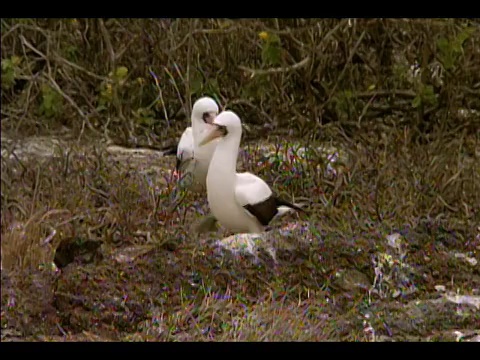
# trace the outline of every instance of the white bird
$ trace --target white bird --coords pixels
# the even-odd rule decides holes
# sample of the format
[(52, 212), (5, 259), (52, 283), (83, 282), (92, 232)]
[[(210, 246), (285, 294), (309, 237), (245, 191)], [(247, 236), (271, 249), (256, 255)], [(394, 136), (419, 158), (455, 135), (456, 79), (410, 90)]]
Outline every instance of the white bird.
[(181, 137), (177, 146), (164, 153), (166, 155), (176, 153), (177, 159), (176, 166), (176, 170), (182, 174), (182, 184), (194, 192), (200, 192), (206, 190), (206, 178), (210, 161), (218, 141), (213, 141), (207, 145), (200, 147), (199, 144), (203, 138), (211, 129), (213, 120), (219, 112), (219, 108), (216, 102), (210, 97), (202, 97), (195, 102), (192, 109), (191, 120), (191, 126), (186, 128)]
[(253, 174), (247, 172), (241, 173), (236, 172), (237, 157), (242, 133), (242, 124), (240, 119), (233, 111), (223, 111), (214, 119), (212, 128), (199, 144), (207, 145), (216, 139), (221, 138), (217, 145), (210, 163), (206, 181), (208, 203), (212, 214), (222, 226), (234, 232), (261, 233), (273, 218), (293, 209), (300, 211), (305, 211), (297, 206), (279, 198), (275, 195), (265, 181)]

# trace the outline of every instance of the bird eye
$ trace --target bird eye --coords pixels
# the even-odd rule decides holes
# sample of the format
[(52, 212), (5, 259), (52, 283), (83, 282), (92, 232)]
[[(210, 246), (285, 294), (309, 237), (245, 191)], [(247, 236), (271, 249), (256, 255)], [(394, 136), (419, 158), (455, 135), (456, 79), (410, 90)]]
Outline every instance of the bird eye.
[(202, 116), (203, 121), (206, 123), (210, 123), (210, 114), (208, 112), (204, 112)]

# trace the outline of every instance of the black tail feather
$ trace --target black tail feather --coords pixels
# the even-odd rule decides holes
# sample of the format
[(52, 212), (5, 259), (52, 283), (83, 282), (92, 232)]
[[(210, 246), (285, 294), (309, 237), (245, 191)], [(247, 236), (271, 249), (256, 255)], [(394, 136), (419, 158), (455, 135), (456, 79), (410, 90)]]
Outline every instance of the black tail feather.
[(163, 151), (163, 155), (165, 156), (170, 155), (176, 155), (177, 153), (177, 145), (175, 145), (171, 146), (165, 147), (161, 149)]
[(175, 167), (177, 172), (181, 170), (180, 169), (182, 163), (181, 159), (177, 157), (176, 164), (176, 166)]

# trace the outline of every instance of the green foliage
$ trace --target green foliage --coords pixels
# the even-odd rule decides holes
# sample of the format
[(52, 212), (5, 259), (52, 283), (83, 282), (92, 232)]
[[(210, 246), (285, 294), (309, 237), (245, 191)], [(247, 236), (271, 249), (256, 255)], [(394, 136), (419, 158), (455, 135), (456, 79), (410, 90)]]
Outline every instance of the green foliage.
[(121, 67), (117, 67), (114, 73), (110, 73), (110, 77), (115, 81), (120, 82), (124, 81), (128, 74), (128, 68), (124, 66), (119, 66)]
[(198, 96), (201, 94), (206, 94), (213, 97), (218, 98), (220, 91), (219, 85), (217, 79), (213, 77), (205, 79), (205, 77), (200, 70), (194, 69), (190, 74), (190, 92), (192, 96)]
[(136, 110), (132, 110), (132, 113), (134, 117), (136, 123), (139, 125), (150, 127), (154, 125), (156, 120), (155, 121), (154, 113), (152, 109), (144, 108), (140, 108)]
[(201, 73), (201, 72), (196, 69), (195, 70), (191, 69), (193, 70), (190, 73), (190, 91), (192, 95), (195, 95), (202, 92), (203, 86), (203, 77)]
[(456, 36), (457, 37), (452, 38), (440, 37), (437, 41), (437, 48), (439, 52), (439, 59), (442, 64), (446, 70), (450, 70), (454, 68), (457, 64), (459, 58), (462, 53), (463, 55), (463, 46), (465, 42), (472, 34), (476, 29), (472, 27), (467, 27)]
[(423, 104), (425, 106), (433, 106), (437, 105), (438, 100), (437, 99), (432, 85), (425, 85), (427, 86), (422, 86), (421, 89), (420, 93), (413, 99), (412, 104), (413, 107), (416, 108)]
[[(355, 20), (355, 31), (351, 31), (352, 22), (336, 19), (184, 19), (155, 19), (105, 20), (106, 32), (98, 31), (101, 19), (2, 19), (2, 97), (11, 114), (18, 114), (22, 111), (37, 112), (38, 107), (28, 105), (41, 103), (38, 81), (48, 74), (80, 109), (88, 109), (93, 103), (103, 115), (132, 115), (132, 111), (156, 105), (149, 105), (162, 91), (162, 103), (157, 104), (162, 114), (164, 105), (170, 113), (179, 107), (185, 89), (183, 81), (188, 81), (192, 100), (205, 95), (225, 101), (248, 100), (250, 113), (262, 108), (281, 128), (290, 127), (297, 134), (314, 129), (317, 123), (311, 113), (321, 117), (322, 124), (338, 117), (340, 121), (349, 120), (365, 111), (363, 119), (375, 117), (389, 104), (395, 109), (394, 113), (408, 121), (412, 107), (412, 90), (418, 96), (413, 105), (436, 102), (431, 89), (423, 89), (421, 82), (448, 89), (449, 94), (463, 92), (464, 98), (449, 96), (432, 115), (436, 119), (443, 110), (453, 113), (462, 106), (478, 110), (475, 46), (474, 26), (478, 26), (478, 20), (452, 19), (384, 19), (380, 31), (372, 31), (372, 24), (378, 20)], [(381, 68), (384, 38), (391, 39), (391, 66)], [(37, 117), (31, 113), (20, 123), (28, 130)], [(10, 116), (1, 126), (17, 130), (15, 118)], [(262, 74), (263, 69), (285, 67), (286, 71)], [(113, 49), (116, 65), (105, 70)], [(312, 60), (293, 70), (292, 65), (308, 57)], [(377, 91), (378, 95), (369, 99), (360, 93)], [(147, 68), (157, 69), (156, 80), (148, 74)], [(149, 122), (149, 115), (139, 114), (139, 122)], [(416, 59), (422, 66), (412, 72), (411, 65)], [(95, 117), (101, 125), (108, 121), (106, 116)], [(193, 32), (193, 43), (185, 32), (189, 27)], [(136, 79), (139, 75), (145, 77), (144, 84), (137, 84)], [(15, 64), (13, 55), (21, 56), (21, 64)], [(19, 41), (21, 35), (35, 51)], [(403, 90), (401, 95), (387, 96), (395, 90)], [(423, 44), (434, 45), (423, 53)], [(367, 41), (358, 41), (364, 31)], [(353, 97), (341, 91), (349, 89)], [(45, 55), (45, 62), (35, 50)], [(290, 104), (280, 99), (293, 99)], [(297, 114), (305, 114), (299, 121)], [(112, 45), (107, 47), (107, 37)], [(15, 87), (16, 92), (6, 91)], [(465, 87), (473, 91), (461, 91)]]
[(97, 111), (103, 111), (109, 108), (113, 100), (114, 87), (118, 89), (124, 85), (129, 71), (127, 67), (123, 66), (119, 66), (113, 71), (109, 73), (108, 77), (100, 86), (100, 92), (99, 96), (98, 101)]
[(15, 83), (16, 78), (19, 72), (19, 66), (22, 60), (19, 56), (13, 56), (8, 59), (2, 59), (1, 63), (2, 73), (2, 89), (7, 90), (11, 88)]
[(282, 56), (282, 47), (280, 39), (277, 35), (273, 34), (268, 34), (264, 32), (260, 35), (264, 40), (262, 48), (262, 61), (264, 65), (271, 66), (277, 66), (281, 64)]
[(268, 75), (264, 74), (259, 74), (261, 75), (256, 76), (244, 86), (241, 90), (242, 97), (249, 99), (264, 99), (266, 95), (271, 84)]
[(46, 118), (51, 118), (56, 117), (63, 112), (63, 97), (53, 88), (46, 84), (42, 84), (41, 89), (41, 103), (39, 109), (39, 114), (48, 117)]
[(97, 111), (101, 111), (106, 110), (112, 101), (113, 97), (112, 88), (112, 84), (110, 83), (102, 83), (101, 87), (100, 88), (100, 92), (98, 102)]
[(77, 46), (73, 45), (69, 45), (65, 48), (64, 53), (65, 51), (65, 56), (68, 60), (72, 62), (76, 62), (78, 60), (79, 50)]
[(216, 98), (218, 98), (218, 96), (220, 93), (220, 88), (218, 82), (219, 81), (215, 78), (212, 78), (208, 80), (205, 87), (205, 92)]
[(335, 108), (340, 117), (345, 118), (349, 118), (351, 115), (352, 110), (354, 105), (353, 102), (353, 95), (352, 91), (348, 90), (344, 90), (346, 91), (341, 92), (336, 96), (334, 98), (335, 104)]

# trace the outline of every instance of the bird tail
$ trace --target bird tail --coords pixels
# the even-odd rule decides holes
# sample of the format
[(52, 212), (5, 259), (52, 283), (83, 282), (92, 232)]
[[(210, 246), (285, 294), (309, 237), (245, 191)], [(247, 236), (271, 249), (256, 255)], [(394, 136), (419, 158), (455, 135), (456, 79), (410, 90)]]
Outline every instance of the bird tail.
[(175, 146), (170, 146), (162, 148), (163, 156), (174, 155), (178, 154), (177, 153), (177, 145), (173, 145)]
[(178, 173), (181, 169), (182, 164), (182, 160), (177, 157), (175, 168)]
[(293, 204), (285, 200), (278, 198), (276, 198), (276, 204), (278, 209), (280, 213), (285, 213), (290, 210), (293, 209), (304, 213), (307, 212), (298, 205)]

